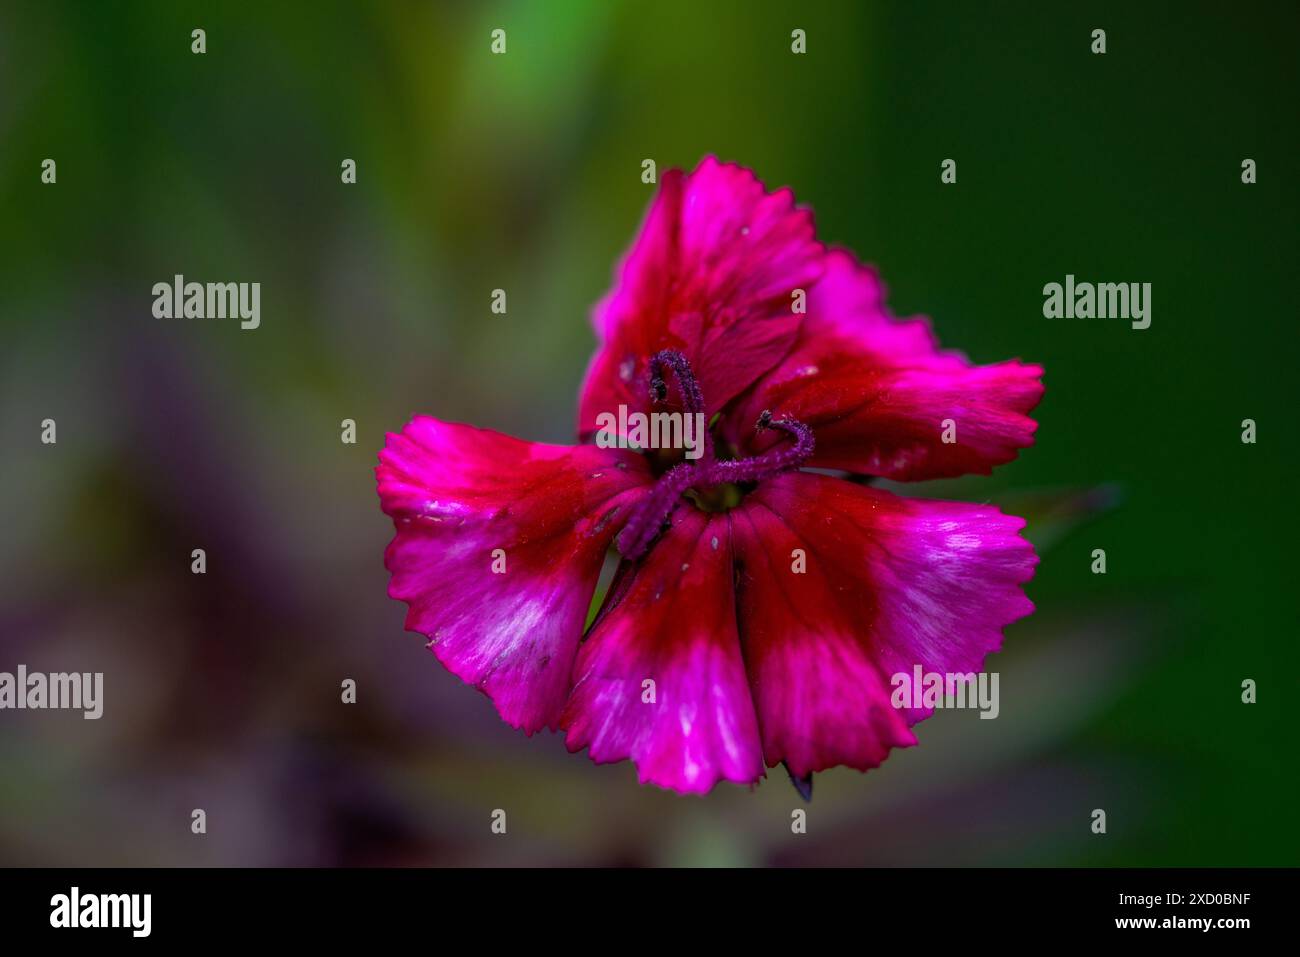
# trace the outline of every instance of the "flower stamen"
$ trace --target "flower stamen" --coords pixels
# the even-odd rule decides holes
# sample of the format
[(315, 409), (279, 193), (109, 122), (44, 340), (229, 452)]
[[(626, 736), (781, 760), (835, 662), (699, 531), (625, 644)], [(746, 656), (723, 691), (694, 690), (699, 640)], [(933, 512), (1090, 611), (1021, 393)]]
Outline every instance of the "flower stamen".
[(616, 543), (621, 555), (630, 560), (636, 560), (645, 554), (651, 544), (675, 509), (681, 497), (697, 481), (696, 466), (688, 461), (675, 466), (662, 476), (647, 496), (634, 509), (627, 524), (617, 537)]
[(665, 366), (673, 372), (683, 399), (685, 411), (691, 414), (704, 411), (704, 402), (701, 390), (686, 357), (677, 350), (665, 349), (657, 353), (650, 359), (651, 385), (651, 397), (656, 403), (664, 401), (667, 395), (667, 388), (663, 376)]
[[(813, 454), (815, 443), (812, 429), (792, 418), (773, 419), (770, 410), (764, 410), (756, 424), (756, 431), (781, 430), (794, 439), (792, 444), (775, 447), (759, 455), (742, 459), (714, 460), (711, 432), (706, 431), (704, 452), (700, 460), (681, 462), (663, 474), (650, 492), (633, 510), (626, 525), (616, 540), (617, 549), (628, 560), (635, 561), (645, 554), (688, 492), (702, 493), (722, 484), (754, 483), (797, 468)], [(674, 350), (661, 350), (650, 359), (652, 400), (657, 403), (665, 400), (668, 394), (663, 370), (669, 370), (674, 374), (687, 414), (703, 413), (705, 409), (702, 393), (685, 356)]]
[(770, 428), (780, 430), (794, 437), (795, 441), (793, 445), (771, 449), (760, 455), (749, 458), (715, 462), (708, 470), (713, 485), (719, 482), (757, 482), (796, 468), (812, 456), (815, 449), (815, 439), (811, 428), (791, 418), (773, 419), (769, 410), (765, 410), (760, 416), (755, 431), (763, 431)]
[[(705, 410), (704, 398), (689, 362), (683, 354), (677, 350), (665, 349), (655, 354), (650, 361), (652, 403), (659, 404), (666, 400), (668, 391), (664, 376), (665, 367), (673, 373), (682, 397), (684, 412), (688, 415), (703, 414)], [(711, 431), (705, 428), (700, 463), (707, 463), (713, 460), (713, 443)]]

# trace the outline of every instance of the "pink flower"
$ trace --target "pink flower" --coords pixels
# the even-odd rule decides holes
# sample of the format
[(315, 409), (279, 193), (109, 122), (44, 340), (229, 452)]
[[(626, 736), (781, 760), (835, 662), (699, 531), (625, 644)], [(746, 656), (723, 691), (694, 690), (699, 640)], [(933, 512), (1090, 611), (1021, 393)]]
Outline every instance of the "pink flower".
[[(864, 770), (880, 765), (893, 747), (916, 744), (911, 727), (930, 711), (892, 707), (890, 677), (899, 672), (979, 672), (1009, 623), (1033, 611), (1022, 590), (1038, 559), (1019, 532), (1025, 523), (991, 506), (904, 498), (811, 468), (907, 481), (989, 472), (1031, 444), (1042, 369), (1014, 361), (979, 367), (939, 348), (926, 320), (891, 317), (877, 273), (816, 240), (811, 213), (795, 206), (788, 188), (770, 194), (748, 170), (706, 158), (693, 173), (668, 172), (612, 291), (593, 316), (600, 341), (581, 392), (579, 434), (590, 440), (603, 412), (701, 412), (713, 428), (699, 458), (615, 448), (534, 444), (465, 425), (418, 416), (386, 441), (377, 471), (379, 496), (398, 531), (386, 554), (391, 596), (409, 604), (406, 627), (429, 637), (431, 649), (448, 669), (489, 696), (506, 722), (527, 731), (562, 728), (571, 751), (587, 748), (594, 762), (634, 761), (641, 780), (683, 792), (706, 792), (720, 779), (751, 784), (780, 762), (798, 782), (837, 764)], [(612, 544), (623, 558), (592, 627), (582, 631), (604, 558)], [(956, 428), (956, 443), (943, 442), (946, 419)]]

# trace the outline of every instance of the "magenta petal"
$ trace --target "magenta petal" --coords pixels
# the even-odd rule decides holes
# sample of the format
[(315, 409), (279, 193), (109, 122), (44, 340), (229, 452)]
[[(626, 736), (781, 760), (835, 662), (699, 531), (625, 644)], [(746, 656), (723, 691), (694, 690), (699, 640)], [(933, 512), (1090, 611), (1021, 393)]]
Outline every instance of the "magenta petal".
[[(751, 499), (733, 513), (737, 561), (737, 611), (746, 665), (758, 715), (765, 760), (770, 767), (784, 760), (797, 778), (841, 764), (863, 770), (880, 765), (893, 747), (916, 744), (905, 715), (891, 706), (888, 677), (882, 671), (865, 636), (864, 621), (855, 617), (870, 594), (839, 595), (808, 543), (767, 508)], [(792, 571), (795, 549), (805, 549), (811, 568), (804, 574)]]
[(589, 367), (581, 396), (579, 432), (584, 436), (593, 433), (599, 413), (616, 411), (620, 403), (635, 411), (649, 409), (647, 362), (658, 351), (671, 348), (682, 352), (693, 366), (710, 409), (716, 411), (779, 361), (795, 340), (802, 317), (792, 311), (792, 291), (811, 288), (821, 274), (823, 247), (816, 241), (810, 212), (794, 207), (793, 195), (787, 188), (770, 194), (749, 170), (708, 157), (688, 176), (676, 170), (667, 171), (639, 236), (623, 264), (612, 292), (598, 305), (593, 319), (601, 342)]
[(687, 793), (707, 793), (719, 780), (752, 783), (764, 774), (758, 731), (737, 635), (732, 585), (732, 553), (727, 516), (708, 516), (686, 505), (675, 513), (672, 528), (658, 541), (634, 572), (620, 603), (601, 618), (579, 651), (573, 692), (562, 719), (570, 751), (589, 747), (591, 760), (601, 763), (632, 759), (642, 781)]
[(429, 636), (433, 652), (450, 671), (490, 696), (505, 721), (529, 733), (556, 724), (570, 685), (573, 659), (606, 549), (649, 480), (642, 458), (626, 451), (529, 443), (487, 430), (417, 416), (398, 434), (388, 434), (377, 472), (382, 509), (393, 518), (397, 533), (386, 552), (385, 563), (392, 575), (388, 594), (410, 605), (405, 627)]
[[(818, 448), (809, 465), (905, 480), (931, 479), (973, 473), (987, 474), (1032, 443), (1036, 422), (1027, 416), (1043, 395), (1042, 368), (1013, 361), (976, 367), (954, 352), (941, 352), (926, 320), (896, 320), (884, 306), (884, 289), (874, 271), (858, 264), (848, 252), (833, 249), (826, 257), (826, 273), (809, 295), (809, 310), (793, 350), (744, 399), (729, 418), (727, 430), (733, 441), (758, 452), (775, 440), (771, 435), (754, 440), (753, 423), (763, 409), (794, 418), (814, 428)], [(944, 442), (944, 429), (950, 419), (954, 442)]]
[[(990, 506), (903, 498), (835, 478), (793, 472), (762, 484), (734, 513), (738, 574), (737, 605), (746, 664), (754, 691), (767, 764), (785, 760), (797, 776), (842, 763), (862, 769), (878, 765), (891, 747), (914, 743), (905, 726), (928, 715), (926, 709), (892, 711), (890, 677), (920, 665), (925, 672), (964, 673), (982, 671), (986, 655), (1000, 647), (1003, 627), (1033, 610), (1021, 587), (1032, 575), (1037, 559), (1030, 544), (1017, 534), (1025, 523)], [(794, 549), (803, 549), (806, 571), (794, 571)]]

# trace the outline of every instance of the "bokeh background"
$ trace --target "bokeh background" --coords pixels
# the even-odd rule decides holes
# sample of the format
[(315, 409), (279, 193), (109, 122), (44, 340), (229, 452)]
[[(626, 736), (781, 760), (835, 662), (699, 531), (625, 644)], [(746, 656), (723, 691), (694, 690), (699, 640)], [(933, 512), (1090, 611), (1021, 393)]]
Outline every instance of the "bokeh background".
[[(1052, 865), (1295, 864), (1300, 858), (1296, 813), (1297, 139), (1297, 6), (1289, 3), (1181, 4), (635, 2), (404, 3), (5, 3), (0, 21), (0, 669), (104, 671), (105, 716), (0, 711), (0, 863), (33, 865), (943, 864)], [(943, 711), (918, 728), (920, 744), (865, 775), (842, 769), (817, 776), (807, 836), (789, 831), (797, 796), (779, 768), (754, 791), (724, 784), (703, 799), (638, 786), (630, 764), (596, 767), (548, 733), (525, 739), (433, 659), (387, 595), (382, 553), (392, 528), (377, 506), (372, 469), (385, 434), (421, 411), (538, 440), (570, 441), (579, 381), (594, 342), (587, 318), (650, 201), (640, 162), (692, 167), (706, 152), (743, 163), (815, 208), (821, 236), (881, 266), (898, 314), (929, 313), (943, 341), (984, 362), (1019, 356), (1047, 367), (1037, 446), (991, 476), (910, 488), (908, 493), (993, 501), (1027, 516), (1043, 562), (1028, 590), (1039, 611), (1011, 628), (989, 667), (1001, 673), (1001, 718)], [(153, 319), (151, 286), (180, 272), (192, 279), (262, 283), (262, 326)], [(1042, 286), (1069, 272), (1083, 280), (1152, 282), (1153, 324), (1042, 318)], [(508, 810), (508, 836), (490, 834), (491, 809)], [(940, 185), (939, 163), (957, 159), (958, 185)], [(508, 290), (508, 316), (489, 312), (494, 287)], [(488, 53), (493, 28), (507, 29), (508, 54)], [(58, 160), (57, 186), (39, 183), (43, 158)], [(58, 420), (58, 445), (38, 441), (44, 417)], [(208, 550), (207, 576), (189, 573), (194, 547)], [(1108, 551), (1108, 574), (1090, 574), (1092, 548)], [(359, 423), (357, 445), (340, 444), (341, 419)], [(1258, 185), (1239, 182), (1244, 157), (1258, 161)], [(1090, 833), (1091, 809), (1108, 811), (1108, 834)], [(1242, 418), (1258, 421), (1258, 444), (1241, 444)], [(358, 704), (340, 703), (341, 680), (358, 681)], [(1258, 681), (1258, 704), (1240, 703), (1242, 679)], [(190, 834), (194, 807), (208, 812), (208, 834)], [(340, 183), (342, 159), (357, 160), (358, 184)], [(807, 55), (789, 52), (793, 28), (807, 31)], [(207, 30), (207, 54), (189, 52), (193, 28)], [(1088, 50), (1095, 27), (1109, 34), (1104, 57)]]

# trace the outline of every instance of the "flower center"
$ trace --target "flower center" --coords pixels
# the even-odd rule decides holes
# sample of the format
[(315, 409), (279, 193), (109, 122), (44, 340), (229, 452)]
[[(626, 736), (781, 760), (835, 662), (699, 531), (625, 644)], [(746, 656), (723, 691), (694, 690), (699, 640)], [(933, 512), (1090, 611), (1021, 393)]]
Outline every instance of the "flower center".
[[(773, 429), (785, 432), (793, 441), (748, 458), (719, 459), (715, 457), (711, 431), (705, 431), (703, 454), (695, 461), (683, 461), (665, 472), (648, 494), (632, 512), (616, 543), (621, 555), (634, 561), (644, 555), (685, 495), (706, 511), (724, 511), (739, 503), (747, 487), (774, 476), (797, 468), (813, 454), (815, 442), (811, 428), (791, 418), (774, 419), (766, 409), (756, 423), (756, 431)], [(668, 392), (664, 371), (673, 373), (686, 414), (703, 413), (705, 409), (702, 393), (685, 356), (674, 350), (664, 350), (655, 354), (650, 361), (652, 401), (657, 404), (666, 400)]]

